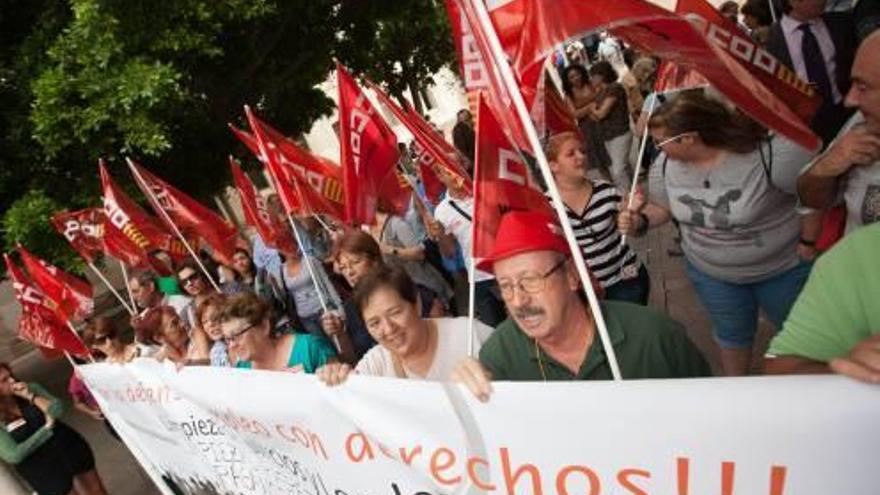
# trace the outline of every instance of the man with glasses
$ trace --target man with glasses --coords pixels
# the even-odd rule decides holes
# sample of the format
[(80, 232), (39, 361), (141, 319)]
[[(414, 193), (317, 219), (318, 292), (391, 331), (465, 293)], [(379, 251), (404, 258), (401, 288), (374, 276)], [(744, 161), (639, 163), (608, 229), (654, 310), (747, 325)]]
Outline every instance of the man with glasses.
[[(464, 383), (480, 400), (486, 400), (491, 392), (490, 380), (537, 381), (611, 379), (611, 373), (598, 336), (592, 314), (582, 294), (581, 281), (570, 257), (568, 245), (555, 219), (539, 212), (510, 212), (501, 219), (492, 255), (482, 261), (479, 266), (494, 273), (510, 316), (483, 345), (478, 360), (469, 357), (458, 364), (452, 379)], [(687, 337), (682, 326), (668, 317), (651, 309), (629, 303), (608, 301), (602, 303), (602, 310), (623, 379), (695, 377), (710, 375), (710, 370), (704, 358)]]
[(148, 356), (159, 350), (159, 344), (154, 338), (160, 323), (160, 316), (157, 309), (163, 306), (171, 306), (190, 328), (194, 320), (192, 298), (185, 296), (164, 294), (158, 290), (157, 277), (155, 273), (148, 271), (134, 273), (129, 280), (129, 288), (137, 306), (140, 311), (131, 317), (131, 325), (135, 334), (135, 341), (140, 349), (141, 355)]

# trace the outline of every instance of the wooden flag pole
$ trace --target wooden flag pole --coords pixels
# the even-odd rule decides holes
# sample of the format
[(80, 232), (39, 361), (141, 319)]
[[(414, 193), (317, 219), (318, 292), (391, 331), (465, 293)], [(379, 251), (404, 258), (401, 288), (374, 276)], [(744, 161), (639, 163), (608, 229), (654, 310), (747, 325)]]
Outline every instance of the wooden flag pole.
[[(187, 250), (217, 292), (222, 292), (221, 288), (207, 269), (202, 262), (200, 258), (183, 235), (168, 213), (160, 206), (158, 209), (160, 214), (163, 218), (172, 228), (174, 232), (184, 245)], [(143, 189), (150, 197), (152, 203), (159, 205), (158, 200), (137, 169), (137, 168), (130, 158), (125, 158), (135, 178), (141, 185)]]
[(87, 265), (104, 284), (117, 299), (122, 305), (130, 315), (134, 315), (135, 311), (134, 307), (128, 305), (128, 304), (122, 296), (113, 286), (109, 281), (91, 261), (87, 261)]
[(123, 277), (132, 308), (136, 311), (137, 307), (131, 288), (129, 279), (126, 265), (120, 259), (119, 263)]
[(520, 92), (511, 68), (493, 26), (484, 2), (480, 0), (459, 0), (468, 3), (476, 14), (479, 26), (472, 26), (472, 29), (481, 29), (489, 44), (490, 53), (488, 55), (495, 66), (499, 69), (502, 81), (513, 102), (515, 110), (525, 130), (529, 143), (533, 149), (537, 163), (547, 185), (548, 191), (564, 232), (583, 286), (610, 369), (614, 380), (622, 380), (617, 358), (609, 337), (606, 324), (581, 250), (577, 242), (572, 228), (567, 219), (567, 214), (536, 130), (531, 120), (530, 115)]

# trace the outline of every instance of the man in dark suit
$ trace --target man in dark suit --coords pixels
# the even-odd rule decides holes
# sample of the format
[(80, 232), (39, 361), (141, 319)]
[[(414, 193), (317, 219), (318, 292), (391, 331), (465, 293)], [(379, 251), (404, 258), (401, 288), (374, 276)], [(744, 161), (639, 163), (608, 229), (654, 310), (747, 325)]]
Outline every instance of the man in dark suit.
[(852, 113), (842, 104), (851, 84), (850, 73), (857, 44), (855, 25), (850, 12), (825, 12), (826, 0), (780, 0), (784, 16), (772, 26), (768, 37), (766, 49), (783, 63), (790, 67), (803, 79), (812, 82), (823, 101), (811, 123), (811, 128), (822, 138), (825, 146), (831, 141)]

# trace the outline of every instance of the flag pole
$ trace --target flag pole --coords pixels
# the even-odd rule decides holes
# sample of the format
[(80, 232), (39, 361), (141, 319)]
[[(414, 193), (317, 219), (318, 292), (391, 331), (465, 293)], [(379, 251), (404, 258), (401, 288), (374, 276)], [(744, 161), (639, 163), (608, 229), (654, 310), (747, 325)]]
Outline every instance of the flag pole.
[(567, 219), (566, 211), (539, 139), (509, 64), (493, 26), (485, 5), (482, 0), (459, 0), (469, 3), (476, 14), (479, 25), (471, 28), (480, 28), (486, 36), (490, 51), (489, 55), (499, 69), (502, 81), (511, 98), (518, 116), (523, 126), (530, 144), (534, 151), (537, 163), (547, 185), (553, 206), (556, 211), (582, 282), (583, 290), (587, 297), (594, 321), (613, 377), (615, 381), (622, 380), (617, 358), (609, 337), (605, 321), (580, 248), (577, 242), (572, 228)]
[[(287, 216), (295, 237), (297, 243), (303, 256), (302, 260), (305, 264), (313, 283), (321, 305), (323, 314), (328, 312), (328, 306), (321, 286), (319, 282), (314, 269), (312, 266), (309, 253), (306, 252), (305, 246), (291, 213), (288, 213)], [(331, 338), (338, 353), (342, 354), (342, 347), (338, 337), (335, 333)], [(282, 270), (286, 269), (283, 265)]]
[[(77, 340), (82, 344), (84, 348), (86, 348), (89, 360), (93, 363), (95, 362), (94, 358), (88, 350), (88, 349), (84, 342), (69, 319), (65, 319), (67, 326), (71, 331)], [(65, 349), (64, 353), (67, 354), (67, 352)]]
[(144, 192), (148, 194), (152, 203), (159, 206), (157, 209), (163, 218), (172, 228), (175, 233), (199, 267), (206, 276), (216, 291), (221, 292), (220, 287), (211, 275), (182, 233), (166, 211), (161, 206), (151, 189), (143, 178), (135, 165), (129, 157), (125, 159), (136, 179), (141, 185)]
[(128, 305), (128, 304), (122, 296), (113, 286), (109, 281), (97, 267), (91, 261), (87, 261), (87, 265), (104, 284), (123, 306), (131, 316), (135, 314), (134, 308)]
[[(649, 122), (653, 114), (657, 101), (659, 98), (659, 93), (655, 91), (655, 96), (650, 105), (647, 115), (647, 119), (643, 131), (637, 160), (627, 202), (627, 210), (631, 209), (633, 204), (638, 182), (638, 178), (641, 171), (643, 159), (649, 134)], [(621, 235), (621, 246), (626, 245), (626, 234)]]
[(130, 301), (132, 308), (136, 309), (137, 307), (131, 288), (126, 265), (119, 259), (119, 266), (120, 264), (122, 274), (124, 278), (125, 284)]
[(310, 214), (321, 226), (328, 234), (332, 233), (332, 229), (329, 226), (318, 214), (314, 213)]

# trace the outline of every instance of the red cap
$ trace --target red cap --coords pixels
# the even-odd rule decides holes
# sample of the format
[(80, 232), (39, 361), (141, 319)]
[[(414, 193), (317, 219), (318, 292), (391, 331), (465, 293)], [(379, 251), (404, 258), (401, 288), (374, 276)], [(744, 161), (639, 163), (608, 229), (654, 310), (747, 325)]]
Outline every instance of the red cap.
[(569, 256), (570, 251), (562, 230), (555, 218), (545, 213), (532, 211), (511, 211), (502, 217), (498, 228), (492, 253), (478, 263), (477, 268), (484, 271), (491, 272), (495, 262), (519, 254), (536, 251), (555, 251)]

